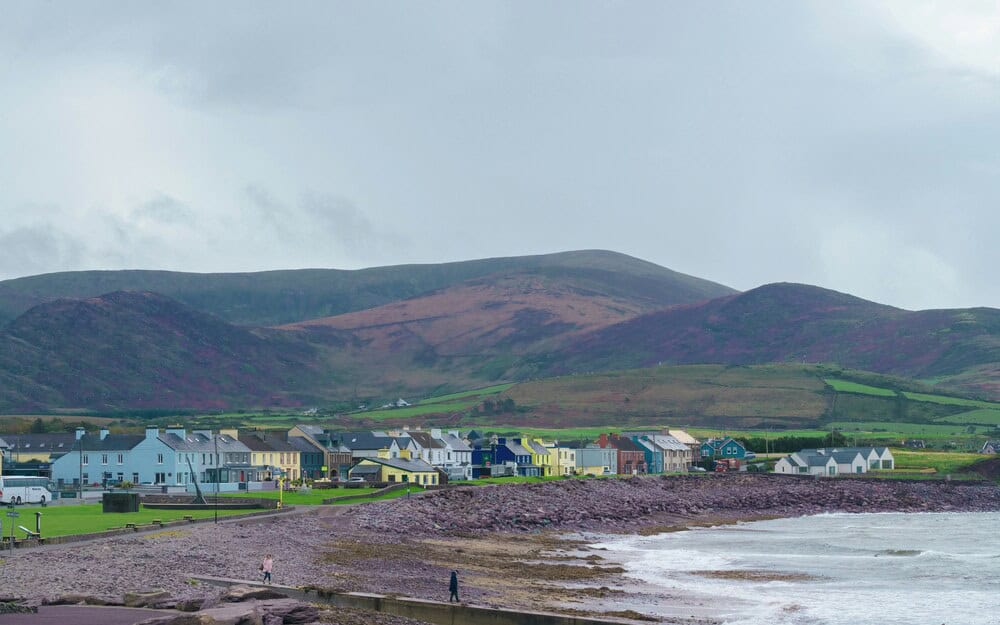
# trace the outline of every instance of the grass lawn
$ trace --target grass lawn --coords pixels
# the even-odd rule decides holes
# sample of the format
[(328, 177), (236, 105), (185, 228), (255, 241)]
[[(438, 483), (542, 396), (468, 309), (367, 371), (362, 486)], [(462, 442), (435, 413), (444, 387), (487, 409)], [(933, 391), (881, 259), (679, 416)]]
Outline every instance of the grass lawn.
[(969, 436), (963, 426), (937, 423), (933, 424), (875, 421), (877, 422), (831, 422), (829, 426), (837, 429), (849, 439), (854, 438), (862, 439), (869, 438), (883, 439), (890, 438), (898, 439), (907, 438), (952, 438)]
[[(21, 516), (13, 520), (18, 524), (34, 530), (35, 519), (34, 512), (38, 511), (42, 512), (42, 535), (51, 537), (99, 532), (110, 528), (123, 526), (127, 523), (146, 524), (155, 518), (163, 521), (178, 520), (188, 515), (198, 518), (210, 518), (214, 516), (214, 511), (186, 510), (148, 510), (141, 508), (137, 513), (103, 513), (100, 504), (50, 506), (43, 508), (39, 506), (22, 506), (17, 508)], [(220, 509), (219, 516), (234, 516), (249, 513), (245, 510), (225, 511)], [(9, 536), (10, 526), (5, 524), (4, 533)], [(23, 537), (23, 532), (16, 530), (15, 535)], [(8, 522), (12, 519), (3, 517), (4, 521)]]
[(890, 389), (881, 388), (834, 378), (824, 378), (823, 381), (837, 391), (842, 392), (862, 394), (879, 396), (892, 397), (896, 397), (896, 392)]
[(893, 448), (892, 452), (895, 459), (895, 469), (903, 471), (917, 471), (925, 469), (933, 469), (939, 474), (955, 473), (960, 469), (983, 459), (983, 455), (974, 453), (918, 451), (912, 451)]

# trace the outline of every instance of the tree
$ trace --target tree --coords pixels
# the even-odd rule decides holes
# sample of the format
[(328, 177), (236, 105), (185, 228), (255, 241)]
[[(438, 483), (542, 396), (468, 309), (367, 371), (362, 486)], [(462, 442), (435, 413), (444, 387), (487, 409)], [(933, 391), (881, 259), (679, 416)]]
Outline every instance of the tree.
[(32, 423), (29, 431), (32, 433), (47, 433), (47, 428), (45, 422), (40, 418), (36, 418)]

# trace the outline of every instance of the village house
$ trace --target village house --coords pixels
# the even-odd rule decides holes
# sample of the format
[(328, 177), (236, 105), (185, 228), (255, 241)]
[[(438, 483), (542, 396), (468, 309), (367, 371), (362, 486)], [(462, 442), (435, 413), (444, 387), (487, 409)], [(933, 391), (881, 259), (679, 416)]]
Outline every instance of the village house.
[(460, 436), (457, 430), (443, 432), (439, 429), (431, 429), (431, 435), (443, 443), (445, 450), (445, 459), (444, 468), (450, 479), (459, 480), (467, 480), (472, 479), (472, 448)]
[(325, 449), (305, 437), (289, 436), (287, 442), (298, 450), (299, 454), (299, 460), (300, 476), (305, 479), (316, 479), (324, 477)]
[(532, 463), (532, 456), (531, 451), (523, 446), (521, 438), (511, 439), (500, 437), (494, 447), (495, 455), (495, 463), (500, 463), (513, 462), (516, 468), (517, 475), (532, 477), (536, 477), (540, 475), (540, 468)]
[(551, 455), (549, 448), (545, 447), (541, 440), (524, 439), (525, 443), (524, 446), (531, 451), (532, 463), (540, 468), (540, 476), (549, 476), (553, 474)]
[(775, 473), (797, 475), (828, 476), (832, 477), (837, 475), (837, 462), (833, 457), (819, 454), (797, 452), (778, 460), (774, 468)]
[(644, 452), (647, 468), (650, 473), (663, 473), (663, 450), (651, 441), (650, 437), (644, 435), (632, 437), (632, 439)]
[(714, 459), (712, 460), (733, 458), (741, 460), (746, 458), (747, 449), (741, 442), (737, 441), (730, 437), (722, 438), (711, 438), (700, 444), (700, 457), (703, 459)]
[(571, 446), (579, 444), (581, 446), (575, 449), (576, 457), (576, 475), (609, 475), (615, 473), (618, 467), (618, 450), (612, 447), (602, 448), (595, 443), (587, 444), (571, 442), (565, 444)]
[(291, 480), (295, 480), (301, 478), (301, 461), (299, 448), (287, 441), (282, 434), (272, 431), (260, 430), (240, 433), (236, 430), (220, 430), (221, 434), (236, 438), (250, 450), (251, 454), (250, 464), (263, 470), (262, 480), (272, 480), (281, 477)]
[(646, 462), (645, 449), (629, 438), (624, 438), (616, 434), (609, 434), (602, 433), (598, 439), (597, 445), (602, 448), (615, 448), (617, 452), (617, 465), (615, 472), (620, 475), (631, 475), (648, 473), (648, 467)]
[(289, 440), (300, 438), (306, 439), (314, 446), (323, 450), (324, 458), (320, 469), (322, 477), (336, 480), (345, 479), (354, 461), (351, 450), (340, 444), (338, 437), (318, 426), (303, 424), (298, 424), (288, 432)]
[(576, 474), (576, 449), (556, 443), (554, 443), (548, 446), (552, 465), (552, 475), (567, 476)]
[(782, 458), (775, 465), (773, 472), (783, 474), (835, 476), (867, 473), (870, 470), (893, 469), (894, 459), (889, 448), (861, 447), (851, 448), (832, 448), (804, 449)]
[(995, 440), (991, 441), (986, 441), (978, 453), (987, 454), (996, 454), (1000, 453), (1000, 440)]
[(432, 432), (416, 430), (410, 430), (406, 432), (416, 447), (416, 453), (413, 458), (419, 458), (431, 465), (437, 467), (445, 467), (446, 459), (447, 448), (443, 441), (433, 436)]
[(437, 469), (421, 459), (410, 459), (408, 450), (403, 450), (403, 455), (396, 458), (389, 457), (387, 449), (383, 449), (376, 458), (366, 457), (359, 460), (351, 469), (349, 473), (351, 478), (360, 477), (369, 482), (382, 483), (410, 483), (425, 486), (435, 486), (439, 484)]

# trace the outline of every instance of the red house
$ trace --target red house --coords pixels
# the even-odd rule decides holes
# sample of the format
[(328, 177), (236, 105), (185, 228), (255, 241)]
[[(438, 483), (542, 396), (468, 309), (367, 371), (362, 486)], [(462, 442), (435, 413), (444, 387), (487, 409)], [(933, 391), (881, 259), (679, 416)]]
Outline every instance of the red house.
[(615, 434), (601, 434), (598, 440), (598, 446), (602, 448), (614, 448), (618, 450), (618, 458), (617, 473), (623, 475), (644, 474), (648, 472), (646, 461), (645, 450), (630, 438), (625, 438)]

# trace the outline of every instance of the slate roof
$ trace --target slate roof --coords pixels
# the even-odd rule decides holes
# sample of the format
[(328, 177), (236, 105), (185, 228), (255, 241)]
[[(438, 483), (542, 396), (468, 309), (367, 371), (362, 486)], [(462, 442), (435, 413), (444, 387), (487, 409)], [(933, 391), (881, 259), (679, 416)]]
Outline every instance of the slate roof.
[(302, 453), (321, 453), (326, 450), (318, 446), (305, 437), (289, 436), (288, 443)]
[(415, 472), (434, 472), (435, 468), (422, 460), (410, 460), (399, 458), (364, 458), (363, 461), (370, 461), (406, 471)]
[(473, 449), (462, 439), (449, 433), (442, 433), (441, 440), (454, 451), (470, 451)]
[(520, 444), (516, 443), (509, 439), (505, 444), (505, 445), (513, 454), (518, 455), (531, 455), (531, 451)]
[(4, 434), (3, 438), (12, 450), (28, 452), (40, 452), (57, 453), (69, 451), (76, 440), (75, 433), (27, 433), (23, 434)]
[(657, 436), (651, 437), (653, 442), (662, 449), (676, 451), (687, 451), (691, 448), (672, 435), (655, 435)]
[(534, 453), (541, 455), (550, 455), (551, 450), (545, 447), (536, 441), (532, 440), (528, 440), (528, 445)]
[(72, 447), (73, 451), (79, 448), (79, 444), (82, 440), (84, 454), (90, 452), (113, 451), (128, 451), (135, 447), (145, 439), (144, 435), (119, 435), (109, 434), (102, 441), (97, 434), (87, 434), (82, 437), (81, 441), (75, 441)]
[[(202, 432), (194, 433), (188, 433), (182, 438), (174, 432), (159, 434), (158, 438), (171, 449), (181, 452), (214, 452), (216, 448), (216, 440)], [(220, 434), (216, 436), (219, 453), (225, 453), (242, 452), (246, 453), (251, 452), (249, 448), (238, 440), (224, 434)]]
[(377, 465), (367, 464), (361, 464), (357, 465), (350, 470), (350, 473), (354, 474), (359, 473), (367, 473), (376, 474), (381, 471), (381, 467)]
[(341, 445), (352, 451), (357, 450), (377, 450), (390, 447), (395, 438), (386, 436), (377, 436), (372, 432), (361, 431), (359, 432), (345, 432), (331, 433), (331, 441)]
[(239, 436), (239, 441), (252, 451), (259, 452), (295, 452), (300, 451), (294, 445), (273, 434), (269, 436), (265, 434), (262, 436), (259, 434), (252, 433)]
[(609, 438), (607, 443), (620, 451), (626, 451), (645, 452), (644, 448), (631, 439), (623, 438)]
[(433, 438), (429, 432), (423, 431), (408, 431), (409, 437), (420, 447), (426, 449), (445, 449), (445, 444), (440, 440)]

